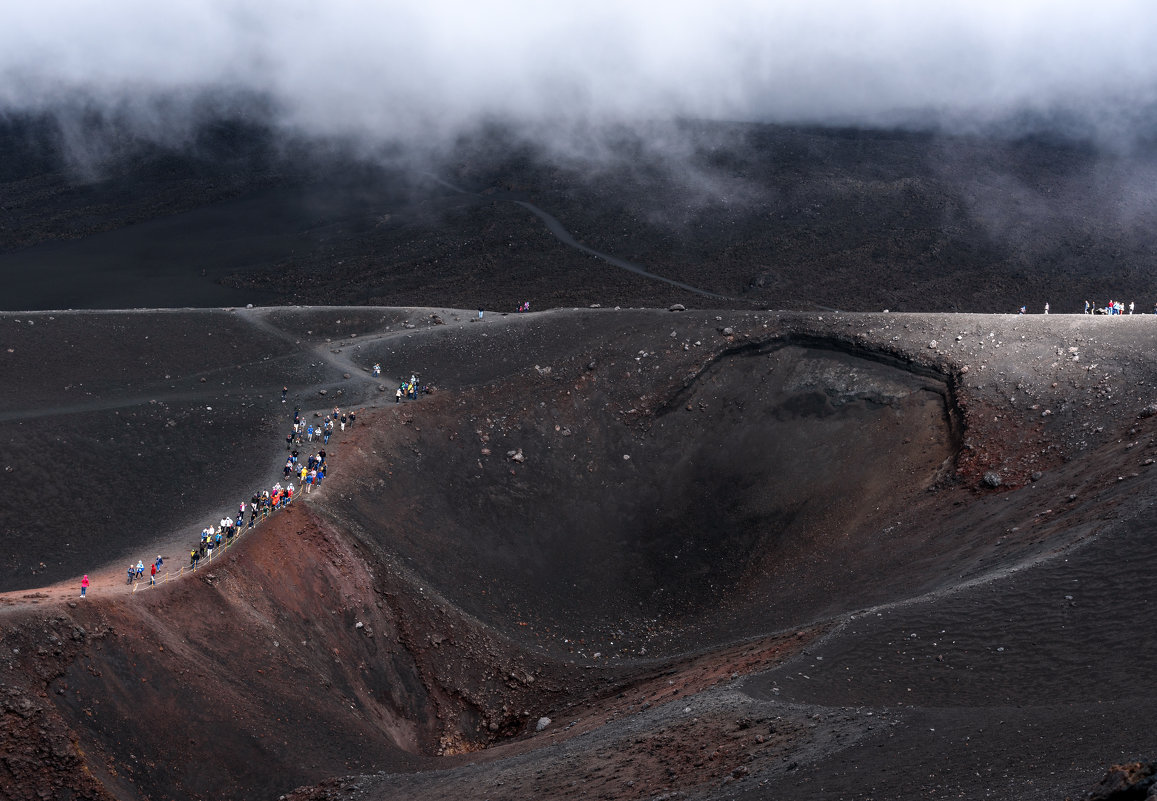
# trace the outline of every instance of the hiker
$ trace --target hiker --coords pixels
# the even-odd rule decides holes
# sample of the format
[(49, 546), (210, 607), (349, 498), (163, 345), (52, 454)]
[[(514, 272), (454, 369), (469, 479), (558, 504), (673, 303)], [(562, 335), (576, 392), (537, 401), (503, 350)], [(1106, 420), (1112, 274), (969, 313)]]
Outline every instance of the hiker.
[(1049, 308), (1049, 303), (1046, 302), (1044, 305), (1044, 314), (1047, 315), (1049, 314), (1050, 306)]
[(159, 571), (163, 566), (163, 559), (161, 555), (158, 555), (154, 563)]
[(87, 574), (85, 574), (82, 579), (81, 584), (81, 598), (85, 598), (86, 596), (87, 589), (89, 585), (89, 578)]
[(307, 429), (307, 441), (312, 442), (314, 438), (314, 427), (311, 423)]
[(355, 412), (351, 411), (349, 414), (349, 423), (352, 429), (356, 418)]
[(345, 430), (347, 419), (347, 414), (343, 413), (340, 418), (340, 429), (343, 433)]
[(139, 559), (136, 567), (137, 573), (138, 578), (143, 578), (145, 570), (143, 563), (144, 562)]
[(127, 583), (131, 584), (135, 577), (136, 573), (135, 566), (130, 563), (128, 570), (128, 574)]
[(190, 551), (190, 567), (195, 571), (198, 559), (198, 550), (194, 549)]
[(283, 386), (281, 400), (282, 403), (286, 403), (288, 388), (287, 386)]
[(1128, 307), (1128, 311), (1129, 315), (1133, 315), (1135, 307), (1135, 303), (1131, 301)]
[[(1087, 315), (1091, 313), (1090, 308), (1090, 304), (1088, 300), (1085, 300), (1084, 307), (1084, 314)], [(1157, 304), (1155, 304), (1155, 313), (1157, 313)]]
[(478, 319), (481, 320), (484, 318), (484, 312), (483, 308), (479, 308), (478, 311)]
[[(403, 393), (400, 385), (396, 392), (395, 397), (395, 403), (399, 403), (402, 399)], [(1157, 314), (1157, 304), (1155, 304), (1155, 314)]]
[(156, 583), (157, 567), (155, 563), (150, 567), (150, 586), (154, 586)]
[(1026, 306), (1022, 305), (1020, 308), (1018, 313), (1022, 315), (1026, 313)]
[(381, 367), (379, 363), (375, 363), (372, 368), (372, 375), (376, 377), (380, 376), (381, 372)]

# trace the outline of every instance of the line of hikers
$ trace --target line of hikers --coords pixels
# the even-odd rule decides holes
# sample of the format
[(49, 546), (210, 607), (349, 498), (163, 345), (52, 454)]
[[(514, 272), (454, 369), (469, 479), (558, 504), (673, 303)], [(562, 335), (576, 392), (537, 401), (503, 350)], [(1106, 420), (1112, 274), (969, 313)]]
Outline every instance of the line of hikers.
[[(295, 496), (295, 487), (290, 479), (284, 486), (278, 481), (270, 489), (256, 492), (246, 501), (240, 501), (236, 514), (227, 513), (215, 524), (207, 526), (201, 531), (199, 540), (189, 553), (190, 565), (194, 572), (202, 559), (211, 560), (214, 550), (226, 547), (245, 529), (251, 529), (275, 511), (289, 505)], [(327, 445), (335, 423), (343, 430), (356, 421), (356, 412), (343, 413), (336, 406), (330, 415), (316, 424), (306, 424), (301, 418), (300, 409), (295, 409), (292, 426), (286, 440), (290, 452), (283, 469), (284, 479), (297, 478), (307, 494), (322, 483), (328, 472), (327, 452), (323, 449), (310, 453), (302, 463), (299, 451), (293, 449), (293, 445), (319, 438)], [(143, 580), (146, 570), (143, 560), (130, 564), (127, 571), (127, 583)], [(163, 566), (163, 558), (159, 555), (148, 569), (150, 586), (155, 584), (157, 574)], [(82, 591), (88, 588), (82, 584)]]
[[(195, 571), (200, 559), (211, 559), (215, 548), (227, 547), (238, 533), (246, 528), (252, 529), (259, 520), (263, 520), (275, 511), (291, 504), (295, 495), (295, 486), (290, 479), (283, 488), (280, 482), (273, 484), (270, 490), (255, 492), (248, 501), (240, 501), (236, 516), (226, 514), (215, 526), (211, 525), (202, 530), (199, 543), (190, 552), (190, 567)], [(309, 455), (302, 464), (298, 450), (292, 450), (283, 467), (283, 478), (297, 477), (307, 494), (321, 484), (328, 472), (327, 452), (323, 449)], [(293, 443), (300, 440), (303, 430), (308, 434), (315, 426), (303, 427), (299, 410), (295, 410), (293, 427), (287, 440), (287, 447), (292, 448)], [(333, 419), (341, 419), (342, 430), (357, 418), (352, 411), (347, 417), (335, 406), (332, 419), (327, 418), (326, 423), (332, 424)], [(246, 512), (249, 520), (246, 526)], [(324, 439), (328, 443), (328, 433)]]
[[(292, 503), (295, 493), (293, 482), (289, 479), (284, 487), (278, 481), (270, 490), (255, 492), (248, 501), (239, 502), (237, 515), (225, 514), (217, 524), (205, 527), (196, 546), (190, 550), (190, 566), (194, 571), (201, 559), (211, 559), (214, 548), (220, 549), (226, 547), (246, 528), (250, 529), (275, 511)], [(327, 454), (324, 449), (310, 454), (302, 464), (299, 452), (292, 446), (320, 440), (327, 446), (335, 427), (342, 431), (356, 422), (356, 412), (343, 412), (335, 406), (330, 414), (316, 423), (307, 423), (301, 419), (300, 409), (295, 409), (291, 428), (286, 438), (287, 449), (290, 453), (283, 467), (283, 479), (297, 478), (307, 494), (322, 483), (328, 472)], [(396, 399), (400, 401), (404, 390), (407, 397), (417, 398), (419, 391), (418, 378), (412, 374), (410, 381), (401, 385)], [(146, 568), (141, 560), (134, 565), (130, 563), (127, 573), (128, 584), (143, 578)], [(149, 569), (150, 585), (155, 584), (157, 574), (163, 566), (163, 559), (159, 554)], [(82, 581), (82, 598), (87, 588), (88, 575)], [(286, 401), (288, 387), (282, 389), (282, 402)], [(428, 395), (432, 390), (428, 385), (419, 390)], [(380, 365), (374, 364), (374, 375), (380, 375)]]

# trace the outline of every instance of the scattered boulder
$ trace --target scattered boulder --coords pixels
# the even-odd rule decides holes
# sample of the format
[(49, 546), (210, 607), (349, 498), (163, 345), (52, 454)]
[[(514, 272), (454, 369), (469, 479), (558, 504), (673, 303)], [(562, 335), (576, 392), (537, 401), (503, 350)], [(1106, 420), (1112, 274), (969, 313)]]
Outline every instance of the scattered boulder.
[(674, 312), (678, 312), (687, 310), (683, 304), (676, 303), (669, 306), (668, 310)]
[(996, 488), (1002, 485), (1002, 480), (999, 474), (994, 471), (987, 471), (983, 477), (983, 484), (991, 488)]
[(328, 394), (328, 390), (324, 389), (320, 389), (318, 394), (324, 396)]
[(1145, 418), (1151, 417), (1157, 414), (1157, 403), (1152, 403), (1143, 408), (1138, 417)]
[(347, 372), (342, 374), (344, 379), (349, 379), (351, 378), (351, 374)]
[(725, 336), (732, 336), (734, 333), (734, 329), (731, 327), (724, 327), (721, 332)]
[(549, 717), (543, 716), (538, 719), (536, 726), (536, 731), (540, 732), (546, 729), (550, 725), (552, 721)]
[(432, 324), (437, 325), (444, 325), (444, 320), (440, 316), (436, 314), (432, 314), (430, 317)]
[(937, 340), (933, 339), (928, 344), (929, 349), (934, 349), (938, 348), (939, 344)]
[(525, 462), (525, 457), (521, 448), (515, 450), (508, 451), (507, 455), (511, 460), (516, 462), (521, 463)]

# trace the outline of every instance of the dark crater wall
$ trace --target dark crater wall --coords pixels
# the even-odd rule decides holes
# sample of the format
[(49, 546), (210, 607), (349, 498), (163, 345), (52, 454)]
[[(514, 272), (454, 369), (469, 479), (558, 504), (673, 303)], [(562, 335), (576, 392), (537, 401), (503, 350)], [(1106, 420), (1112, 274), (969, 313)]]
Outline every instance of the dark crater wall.
[(526, 622), (557, 634), (555, 645), (583, 656), (587, 638), (610, 644), (622, 654), (646, 654), (649, 642), (674, 626), (694, 640), (748, 628), (773, 629), (831, 610), (824, 589), (834, 582), (863, 581), (854, 564), (881, 525), (907, 497), (931, 484), (956, 447), (945, 384), (890, 365), (831, 349), (777, 345), (734, 352), (718, 359), (653, 418), (627, 407), (613, 374), (594, 369), (533, 394), (508, 385), (463, 392), (460, 402), (488, 412), (465, 419), (453, 416), (456, 404), (403, 421), (404, 409), (385, 411), (359, 469), (364, 490), (348, 497), (342, 513), (376, 546), (395, 554), (461, 607), (500, 628)]

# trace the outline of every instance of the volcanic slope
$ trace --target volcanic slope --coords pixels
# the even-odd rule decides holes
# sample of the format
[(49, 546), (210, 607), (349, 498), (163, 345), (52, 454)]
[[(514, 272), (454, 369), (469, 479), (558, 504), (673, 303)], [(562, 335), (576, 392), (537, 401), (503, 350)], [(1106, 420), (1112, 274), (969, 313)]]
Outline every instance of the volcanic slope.
[[(1017, 794), (1052, 799), (1090, 785), (1107, 763), (1149, 752), (1153, 650), (1144, 636), (1153, 430), (1154, 319), (590, 310), (487, 317), (452, 310), (364, 308), (4, 315), (12, 427), (65, 450), (8, 444), (46, 492), (61, 492), (60, 455), (77, 452), (97, 467), (67, 472), (65, 495), (102, 498), (92, 516), (135, 521), (131, 529), (96, 526), (83, 537), (62, 518), (43, 525), (25, 547), (76, 555), (8, 573), (2, 602), (3, 782), (13, 797), (273, 798), (293, 790), (296, 798), (592, 797), (645, 798), (676, 791), (687, 797), (920, 798)], [(328, 483), (259, 527), (207, 570), (139, 593), (115, 584), (124, 553), (176, 552), (202, 525), (275, 476), (292, 407), (312, 420), (336, 406), (362, 409), (356, 425), (332, 441)], [(89, 454), (90, 415), (137, 416), (159, 430), (98, 454)], [(86, 345), (110, 367), (81, 366), (82, 403), (48, 390)], [(412, 372), (437, 389), (415, 402), (393, 403), (392, 388)], [(158, 516), (137, 512), (142, 493), (105, 486), (107, 475), (170, 501)], [(68, 598), (82, 569), (97, 577), (88, 599)], [(174, 450), (198, 455), (193, 475), (173, 471)], [(18, 508), (42, 508), (32, 481)], [(16, 508), (3, 509), (5, 530), (20, 529)], [(376, 361), (392, 379), (381, 385), (367, 373)]]

